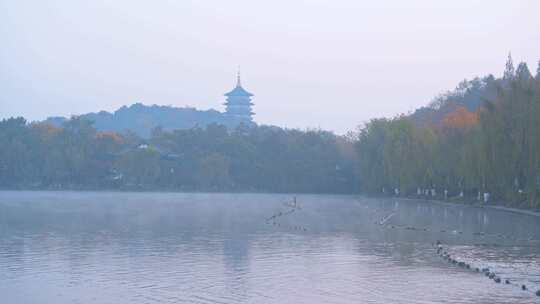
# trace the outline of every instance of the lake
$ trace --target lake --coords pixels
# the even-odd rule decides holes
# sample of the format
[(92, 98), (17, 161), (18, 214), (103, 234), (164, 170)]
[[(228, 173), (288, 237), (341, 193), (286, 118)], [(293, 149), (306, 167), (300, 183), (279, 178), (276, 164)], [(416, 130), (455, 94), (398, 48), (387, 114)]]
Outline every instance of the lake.
[[(540, 217), (490, 209), (413, 200), (323, 195), (297, 195), (297, 205), (292, 204), (293, 195), (272, 194), (138, 193), (80, 192), (28, 192), (0, 191), (0, 296), (3, 303), (336, 303), (540, 303), (540, 298), (533, 293), (540, 288)], [(432, 243), (441, 240), (444, 249), (455, 259), (471, 265), (470, 269), (450, 263), (437, 254)], [(488, 267), (509, 284), (498, 283), (473, 270)], [(521, 291), (522, 283), (529, 288)]]

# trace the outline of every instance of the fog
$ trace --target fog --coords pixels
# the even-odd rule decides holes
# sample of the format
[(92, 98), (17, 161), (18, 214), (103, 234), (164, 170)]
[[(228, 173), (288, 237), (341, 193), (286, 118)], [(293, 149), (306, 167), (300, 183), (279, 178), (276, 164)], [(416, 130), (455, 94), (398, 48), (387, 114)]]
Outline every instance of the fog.
[(491, 73), (501, 75), (509, 50), (516, 61), (526, 61), (534, 72), (540, 55), (540, 1), (528, 1), (314, 1), (84, 1), (62, 0), (40, 1), (1, 0), (0, 7), (0, 118), (23, 116), (30, 120), (40, 120), (53, 115), (70, 115), (103, 110), (112, 111), (123, 105), (139, 102), (223, 110), (224, 94), (233, 87), (238, 65), (240, 65), (244, 87), (255, 94), (255, 122), (290, 127), (328, 129), (342, 134), (372, 117), (387, 116), (410, 111), (429, 102), (437, 93), (452, 88), (462, 79)]

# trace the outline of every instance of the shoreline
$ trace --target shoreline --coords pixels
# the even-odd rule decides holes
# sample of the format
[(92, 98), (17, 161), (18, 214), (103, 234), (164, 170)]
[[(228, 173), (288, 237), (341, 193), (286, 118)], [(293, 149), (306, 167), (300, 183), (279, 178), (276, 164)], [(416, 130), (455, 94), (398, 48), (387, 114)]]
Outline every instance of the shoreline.
[(204, 191), (176, 190), (178, 191), (167, 189), (89, 189), (91, 188), (83, 189), (23, 189), (5, 189), (0, 188), (0, 192), (26, 192), (71, 192), (118, 193), (201, 193), (224, 194), (259, 194), (300, 195), (332, 195), (361, 196), (369, 198), (390, 198), (404, 200), (409, 200), (422, 201), (439, 204), (458, 206), (458, 205), (481, 209), (484, 208), (527, 215), (531, 216), (540, 217), (540, 210), (524, 209), (515, 208), (498, 205), (480, 205), (468, 202), (447, 201), (436, 199), (431, 199), (405, 196), (401, 197), (389, 196), (373, 195), (358, 193), (328, 193), (306, 192), (279, 192), (251, 191), (247, 190), (243, 191), (214, 191), (208, 190)]
[(131, 188), (126, 187), (124, 188), (111, 188), (89, 187), (46, 188), (40, 188), (36, 187), (32, 188), (4, 188), (0, 187), (0, 191), (11, 192), (23, 191), (48, 192), (93, 192), (142, 193), (160, 193), (158, 192), (167, 193), (221, 193), (225, 194), (236, 193), (270, 194), (309, 194), (332, 195), (363, 195), (358, 192), (337, 191), (335, 192), (316, 192), (294, 191), (275, 191), (251, 189), (230, 189), (226, 190), (206, 189), (197, 189), (187, 188), (183, 189), (167, 188), (139, 188), (135, 187)]
[(533, 210), (527, 209), (523, 209), (508, 207), (500, 205), (478, 205), (472, 204), (465, 202), (456, 202), (448, 201), (433, 199), (418, 198), (410, 197), (396, 197), (400, 199), (410, 200), (423, 201), (440, 204), (451, 205), (457, 205), (468, 206), (473, 208), (477, 208), (481, 209), (486, 208), (503, 211), (538, 217), (540, 217), (540, 211)]
[(540, 212), (532, 210), (528, 210), (515, 208), (507, 207), (503, 206), (491, 205), (485, 207), (491, 207), (489, 208), (503, 211), (516, 213), (533, 216), (540, 217)]
[(358, 193), (336, 192), (279, 192), (239, 190), (237, 191), (228, 191), (196, 190), (183, 190), (157, 189), (153, 190), (119, 189), (4, 189), (0, 188), (0, 193), (5, 192), (39, 192), (62, 193), (62, 192), (69, 193), (76, 192), (85, 193), (133, 193), (150, 194), (154, 193), (175, 194), (265, 194), (286, 195), (290, 195), (294, 196), (299, 195), (311, 195), (334, 196), (361, 196), (363, 195)]

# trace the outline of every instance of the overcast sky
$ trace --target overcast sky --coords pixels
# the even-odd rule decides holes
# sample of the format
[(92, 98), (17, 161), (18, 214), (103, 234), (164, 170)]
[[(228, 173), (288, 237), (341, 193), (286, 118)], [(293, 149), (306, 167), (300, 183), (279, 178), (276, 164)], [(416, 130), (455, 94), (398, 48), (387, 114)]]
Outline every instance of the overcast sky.
[(224, 93), (233, 88), (237, 66), (241, 66), (243, 87), (255, 94), (255, 122), (290, 127), (329, 129), (341, 134), (374, 117), (389, 116), (410, 111), (429, 102), (436, 94), (455, 87), (461, 79), (490, 74), (501, 75), (507, 55), (511, 50), (515, 62), (526, 61), (533, 72), (540, 57), (540, 1), (482, 1), (464, 0), (442, 1), (275, 0), (269, 1), (181, 1), (152, 1), (0, 0), (0, 117), (23, 116), (30, 120), (40, 120), (53, 115), (67, 115), (116, 109), (136, 102), (223, 110)]

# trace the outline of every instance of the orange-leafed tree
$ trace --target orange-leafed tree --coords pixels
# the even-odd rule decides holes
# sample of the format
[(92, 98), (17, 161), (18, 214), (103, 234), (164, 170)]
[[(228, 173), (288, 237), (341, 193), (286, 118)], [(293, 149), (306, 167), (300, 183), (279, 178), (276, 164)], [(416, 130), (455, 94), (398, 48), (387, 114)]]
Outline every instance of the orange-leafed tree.
[(447, 114), (443, 120), (441, 124), (445, 127), (455, 129), (464, 129), (472, 127), (478, 123), (478, 112), (469, 112), (466, 108), (462, 106), (458, 106), (455, 110)]

